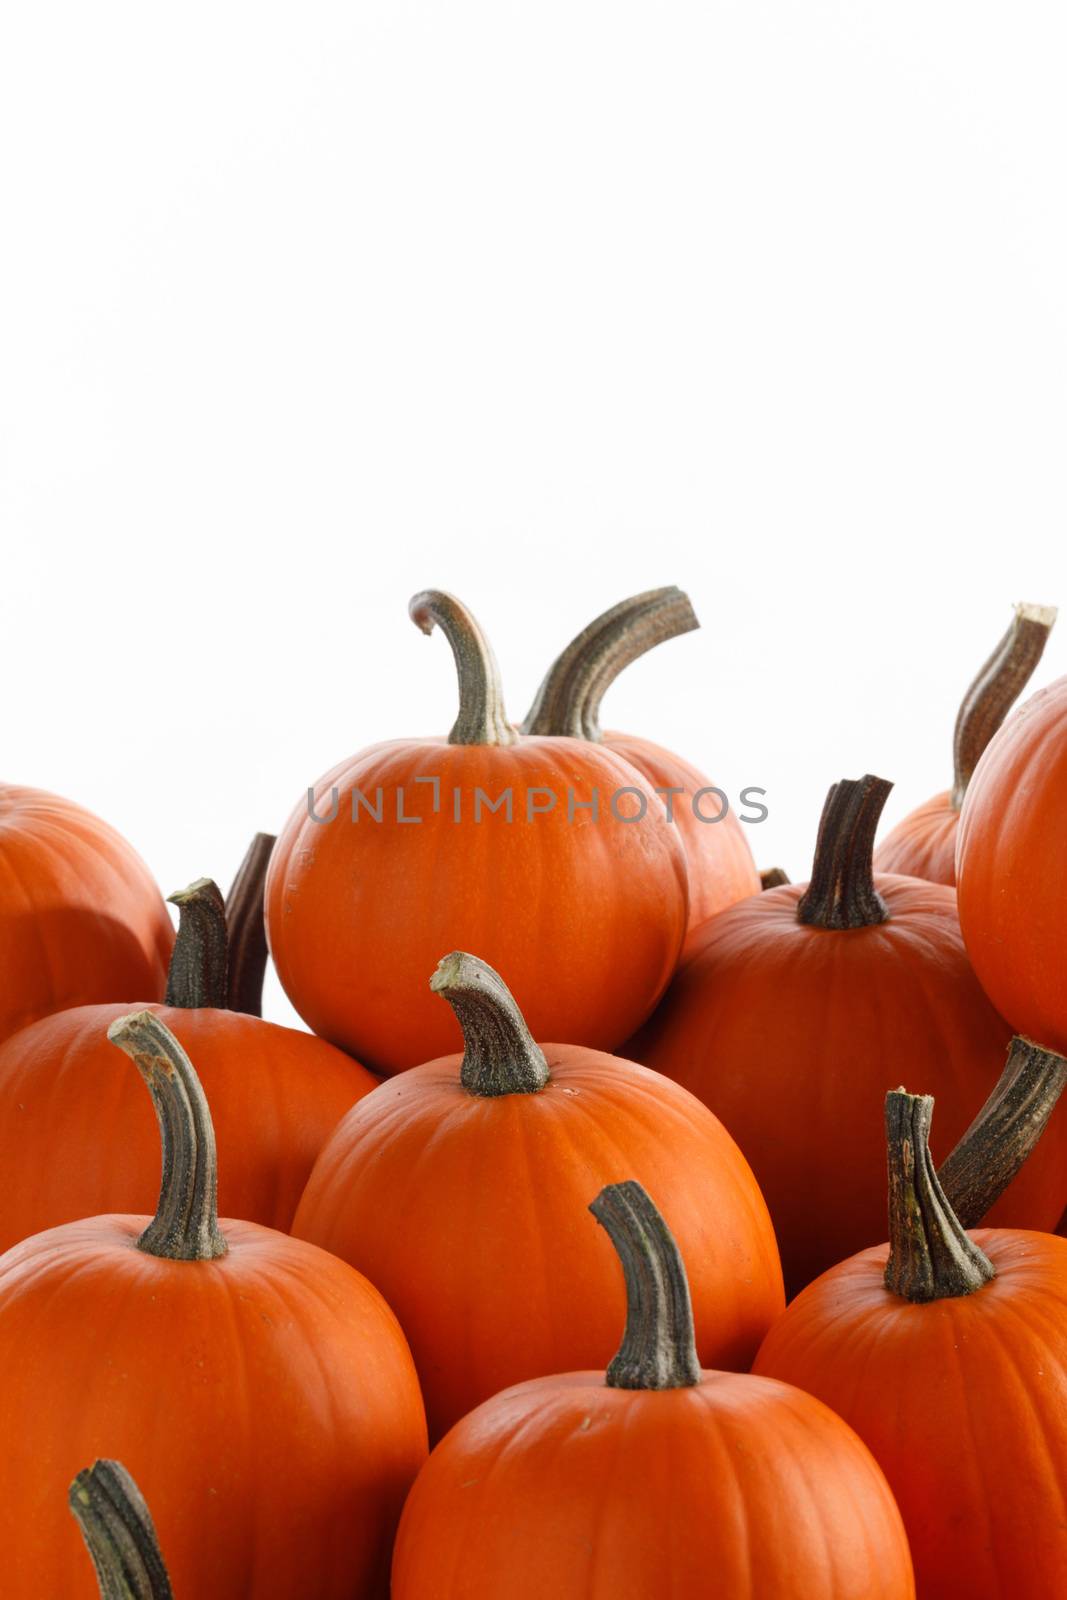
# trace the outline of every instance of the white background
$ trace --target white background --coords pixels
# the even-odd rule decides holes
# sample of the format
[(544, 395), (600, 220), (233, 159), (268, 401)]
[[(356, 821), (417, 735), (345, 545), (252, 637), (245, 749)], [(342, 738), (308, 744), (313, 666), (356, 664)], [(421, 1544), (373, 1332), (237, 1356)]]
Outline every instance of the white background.
[[(896, 780), (890, 820), (948, 783), (955, 702), (1021, 599), (1064, 604), (1067, 249), (1065, 20), (1059, 4), (917, 3), (553, 3), (137, 4), (8, 6), (0, 39), (0, 424), (4, 553), (0, 582), (3, 776), (76, 797), (127, 833), (168, 890), (206, 872), (226, 884), (255, 828), (274, 831), (321, 770), (376, 737), (447, 730), (455, 701), (449, 651), (406, 621), (407, 596), (435, 584), (467, 598), (494, 639), (517, 719), (553, 653), (591, 616), (628, 593), (669, 582), (688, 588), (705, 626), (638, 665), (611, 693), (606, 720), (682, 750), (729, 790), (764, 785), (771, 818), (751, 832), (758, 860), (806, 875), (820, 803), (831, 780), (872, 769)], [(1067, 626), (1060, 624), (1035, 683), (1066, 670)]]

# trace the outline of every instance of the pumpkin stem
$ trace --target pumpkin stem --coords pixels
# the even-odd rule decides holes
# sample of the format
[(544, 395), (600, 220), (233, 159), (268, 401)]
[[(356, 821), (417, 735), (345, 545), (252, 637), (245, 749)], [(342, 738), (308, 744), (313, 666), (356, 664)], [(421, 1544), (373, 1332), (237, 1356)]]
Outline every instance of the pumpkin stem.
[(156, 1214), (136, 1243), (139, 1249), (156, 1257), (187, 1261), (211, 1260), (226, 1254), (227, 1246), (218, 1226), (217, 1197), (217, 1160), (214, 1131), (206, 1098), (192, 1064), (176, 1038), (152, 1012), (146, 1010), (117, 1019), (108, 1029), (108, 1038), (131, 1058), (142, 1074), (153, 1100), (160, 1129), (162, 1150), (162, 1181)]
[(606, 1370), (607, 1385), (625, 1389), (657, 1390), (696, 1386), (700, 1379), (689, 1287), (681, 1256), (669, 1228), (645, 1189), (633, 1179), (606, 1186), (588, 1208), (607, 1232), (622, 1264), (627, 1298), (627, 1320), (621, 1346)]
[(761, 891), (766, 891), (781, 886), (790, 884), (791, 880), (785, 870), (780, 867), (772, 867), (764, 870), (760, 873)]
[(267, 869), (275, 841), (273, 834), (257, 833), (250, 844), (231, 886), (225, 902), (225, 918), (229, 951), (226, 1004), (230, 1010), (257, 1017), (262, 1017), (262, 992), (268, 952), (264, 913), (264, 888)]
[(207, 877), (168, 897), (169, 902), (179, 907), (179, 926), (169, 968), (165, 997), (165, 1005), (185, 1009), (206, 1007), (225, 1008), (227, 1000), (228, 937), (224, 902), (217, 885)]
[(656, 645), (700, 627), (688, 596), (674, 585), (633, 596), (600, 615), (573, 639), (553, 664), (541, 685), (521, 729), (527, 735), (569, 736), (599, 742), (602, 736), (599, 724), (599, 709), (604, 694), (621, 671)]
[(953, 746), (954, 774), (951, 804), (958, 812), (979, 759), (1038, 665), (1057, 615), (1057, 608), (1023, 603), (1016, 606), (1012, 623), (969, 687), (962, 701), (955, 725)]
[(798, 921), (828, 929), (853, 929), (885, 922), (890, 913), (874, 886), (873, 849), (878, 820), (893, 784), (869, 774), (858, 780), (842, 780), (830, 787), (822, 813), (810, 883), (797, 905)]
[(549, 1082), (549, 1069), (543, 1053), (531, 1036), (517, 1003), (499, 975), (484, 962), (468, 953), (457, 951), (443, 958), (430, 980), (430, 988), (447, 1000), (458, 1018), (464, 1037), (464, 1052), (461, 1069), (461, 1083), (470, 1093), (486, 1097), (539, 1092)]
[(507, 718), (499, 669), (487, 638), (471, 612), (455, 597), (441, 590), (426, 590), (415, 595), (409, 603), (409, 616), (426, 635), (431, 634), (435, 625), (441, 628), (451, 647), (456, 665), (459, 687), (459, 712), (447, 741), (454, 745), (509, 745), (516, 742), (517, 735)]
[(1067, 1059), (1017, 1035), (1010, 1044), (1006, 1065), (997, 1084), (965, 1134), (937, 1172), (945, 1196), (963, 1227), (977, 1227), (1020, 1170), (1036, 1145), (1067, 1082)]
[(914, 1095), (900, 1089), (887, 1093), (885, 1107), (888, 1156), (890, 1252), (883, 1277), (888, 1290), (914, 1303), (973, 1294), (996, 1275), (993, 1264), (963, 1229), (945, 1197), (929, 1151), (928, 1139), (934, 1103), (933, 1097)]
[(148, 1508), (133, 1478), (119, 1462), (101, 1458), (90, 1468), (80, 1471), (69, 1487), (68, 1500), (94, 1564), (101, 1600), (172, 1600), (172, 1590)]

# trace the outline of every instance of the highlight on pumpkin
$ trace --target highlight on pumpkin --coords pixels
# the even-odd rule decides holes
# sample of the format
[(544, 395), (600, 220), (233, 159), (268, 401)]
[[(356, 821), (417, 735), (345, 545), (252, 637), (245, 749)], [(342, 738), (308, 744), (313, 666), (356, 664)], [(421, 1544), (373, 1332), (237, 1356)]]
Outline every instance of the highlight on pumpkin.
[(93, 1563), (102, 1600), (172, 1600), (172, 1591), (150, 1511), (130, 1473), (116, 1460), (101, 1459), (77, 1474), (70, 1486), (68, 1500)]

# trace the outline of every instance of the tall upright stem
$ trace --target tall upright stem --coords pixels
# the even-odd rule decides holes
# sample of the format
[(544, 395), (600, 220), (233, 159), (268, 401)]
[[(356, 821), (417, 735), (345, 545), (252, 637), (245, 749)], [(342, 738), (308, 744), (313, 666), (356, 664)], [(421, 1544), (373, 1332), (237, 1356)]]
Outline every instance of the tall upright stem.
[(262, 995), (268, 952), (264, 912), (264, 892), (266, 875), (275, 840), (272, 834), (256, 833), (242, 861), (225, 901), (225, 919), (229, 950), (226, 1005), (228, 1009), (257, 1017), (262, 1016)]
[(888, 1155), (890, 1252), (885, 1271), (885, 1284), (893, 1293), (914, 1303), (972, 1294), (995, 1276), (995, 1266), (965, 1232), (945, 1198), (927, 1145), (934, 1103), (931, 1096), (917, 1096), (900, 1089), (887, 1093), (885, 1109)]
[(102, 1458), (77, 1474), (69, 1488), (68, 1499), (95, 1568), (101, 1600), (172, 1600), (172, 1591), (150, 1512), (133, 1478), (119, 1462)]
[(954, 731), (954, 779), (951, 800), (954, 809), (959, 810), (971, 777), (982, 754), (1038, 665), (1057, 614), (1056, 608), (1024, 603), (1016, 606), (1012, 623), (967, 690), (960, 707)]
[(853, 929), (885, 922), (889, 914), (885, 902), (874, 887), (873, 860), (874, 839), (880, 815), (893, 784), (869, 774), (858, 780), (841, 780), (830, 788), (821, 817), (810, 884), (796, 907), (799, 922), (829, 929)]
[(453, 1007), (465, 1039), (460, 1081), (469, 1092), (484, 1097), (540, 1092), (549, 1081), (549, 1070), (543, 1053), (531, 1036), (517, 1004), (499, 975), (487, 964), (468, 953), (457, 951), (442, 959), (430, 980), (430, 987)]
[(651, 1198), (639, 1183), (632, 1180), (606, 1186), (588, 1208), (608, 1233), (622, 1263), (626, 1289), (627, 1317), (623, 1340), (605, 1375), (608, 1386), (627, 1389), (656, 1390), (695, 1386), (700, 1380), (689, 1286), (677, 1244)]
[(108, 1030), (108, 1038), (128, 1055), (140, 1071), (153, 1100), (160, 1129), (162, 1152), (162, 1178), (157, 1212), (136, 1243), (147, 1254), (180, 1261), (206, 1261), (225, 1255), (227, 1246), (218, 1226), (217, 1195), (217, 1160), (214, 1131), (206, 1098), (193, 1066), (176, 1038), (152, 1012), (146, 1010), (117, 1019)]
[(204, 1007), (225, 1008), (227, 1000), (228, 943), (225, 908), (221, 893), (213, 880), (203, 878), (169, 897), (169, 901), (179, 907), (179, 926), (168, 973), (165, 1002), (169, 1006), (187, 1009)]
[(457, 745), (511, 745), (518, 737), (507, 718), (499, 669), (487, 638), (471, 612), (457, 599), (444, 591), (428, 590), (415, 595), (409, 603), (409, 614), (418, 627), (428, 636), (438, 625), (449, 642), (455, 659), (459, 688), (459, 711), (447, 742)]
[(938, 1170), (940, 1186), (963, 1228), (977, 1227), (1023, 1166), (1037, 1144), (1067, 1082), (1067, 1059), (1017, 1035), (1010, 1044), (1007, 1062), (998, 1083), (966, 1132)]
[(542, 682), (521, 729), (528, 735), (568, 736), (600, 741), (599, 710), (604, 694), (622, 670), (657, 645), (700, 626), (688, 596), (674, 585), (636, 595), (603, 613), (574, 638), (557, 659)]

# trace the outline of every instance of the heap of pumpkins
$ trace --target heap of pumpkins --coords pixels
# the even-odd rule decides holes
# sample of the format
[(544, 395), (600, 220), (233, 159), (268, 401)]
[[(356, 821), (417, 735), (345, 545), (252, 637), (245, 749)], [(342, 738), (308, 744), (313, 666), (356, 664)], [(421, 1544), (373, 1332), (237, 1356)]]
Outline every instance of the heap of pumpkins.
[[(728, 1600), (1042, 1600), (1067, 1593), (1067, 1240), (1055, 1232), (1067, 1203), (1067, 1114), (1054, 1109), (1067, 1076), (1067, 677), (1007, 715), (1040, 658), (1055, 613), (1024, 605), (966, 696), (956, 725), (954, 783), (874, 847), (889, 784), (871, 775), (830, 788), (806, 885), (756, 869), (743, 824), (691, 800), (718, 792), (688, 761), (642, 737), (600, 730), (600, 701), (617, 674), (648, 649), (697, 625), (687, 597), (674, 587), (635, 596), (600, 616), (557, 658), (521, 727), (509, 721), (491, 645), (465, 605), (440, 590), (415, 596), (410, 617), (452, 645), (460, 708), (449, 736), (380, 743), (337, 765), (300, 801), (279, 839), (258, 835), (227, 898), (206, 878), (176, 896), (178, 933), (145, 867), (116, 833), (75, 806), (33, 789), (0, 789), (0, 1593), (8, 1600), (162, 1600), (677, 1600), (714, 1594)], [(261, 1020), (267, 944), (283, 986), (312, 1033)]]

